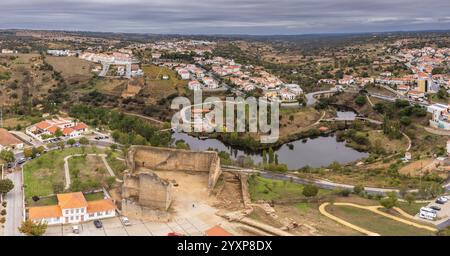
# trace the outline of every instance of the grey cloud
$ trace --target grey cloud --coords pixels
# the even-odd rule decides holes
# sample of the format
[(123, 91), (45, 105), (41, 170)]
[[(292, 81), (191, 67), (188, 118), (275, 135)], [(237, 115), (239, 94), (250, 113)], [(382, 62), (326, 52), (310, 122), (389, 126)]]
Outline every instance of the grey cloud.
[(1, 0), (0, 5), (2, 12), (0, 19), (0, 28), (60, 29), (123, 32), (204, 34), (224, 33), (237, 34), (286, 34), (379, 31), (433, 29), (449, 29), (450, 0), (399, 0), (395, 1), (381, 0), (374, 1), (364, 0), (241, 0), (235, 0), (133, 0), (129, 1), (107, 0), (62, 0), (58, 1), (44, 0)]

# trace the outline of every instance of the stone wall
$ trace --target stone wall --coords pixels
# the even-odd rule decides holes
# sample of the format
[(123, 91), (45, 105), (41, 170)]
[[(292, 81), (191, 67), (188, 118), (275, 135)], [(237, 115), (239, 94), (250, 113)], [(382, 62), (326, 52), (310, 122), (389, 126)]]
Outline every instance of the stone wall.
[(122, 202), (122, 214), (130, 218), (140, 219), (144, 221), (167, 222), (169, 222), (171, 218), (169, 212), (150, 208), (148, 207), (142, 206), (136, 202), (132, 200), (128, 199), (123, 199)]
[(168, 148), (164, 148), (144, 146), (131, 146), (127, 156), (127, 164), (132, 173), (133, 172), (141, 168), (157, 170), (183, 171), (204, 172), (208, 172), (209, 174), (208, 189), (211, 191), (214, 187), (221, 173), (220, 163), (220, 159), (217, 152), (198, 152)]
[(132, 199), (136, 201), (140, 205), (145, 207), (149, 207), (156, 210), (166, 210), (169, 208), (172, 201), (172, 191), (173, 185), (167, 181), (160, 178), (154, 173), (150, 171), (133, 174), (124, 174), (124, 182), (122, 188), (122, 198), (127, 199)]

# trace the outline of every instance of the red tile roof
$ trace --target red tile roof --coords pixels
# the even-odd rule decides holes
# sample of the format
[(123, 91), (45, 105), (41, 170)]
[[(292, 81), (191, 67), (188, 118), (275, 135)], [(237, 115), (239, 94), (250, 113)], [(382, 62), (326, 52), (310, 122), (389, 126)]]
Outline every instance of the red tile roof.
[(215, 226), (209, 229), (205, 232), (207, 236), (232, 236), (232, 234), (227, 231), (220, 226), (218, 225)]
[(77, 131), (82, 130), (87, 128), (87, 125), (85, 123), (82, 122), (78, 123), (72, 128)]
[(75, 131), (75, 130), (69, 127), (67, 127), (62, 130), (62, 131), (64, 135), (68, 135)]
[(44, 130), (50, 127), (52, 125), (46, 121), (42, 121), (38, 123), (37, 122), (36, 127), (42, 130)]
[(0, 128), (0, 145), (7, 146), (11, 145), (15, 145), (23, 143), (23, 142), (18, 139), (8, 132), (6, 129)]
[(68, 209), (75, 208), (81, 208), (86, 207), (89, 205), (88, 204), (82, 192), (73, 192), (75, 193), (71, 193), (57, 194), (58, 201), (58, 205), (63, 209), (70, 208)]
[(88, 202), (87, 211), (89, 213), (96, 212), (100, 212), (114, 210), (117, 208), (112, 200), (113, 199), (104, 199), (102, 200), (90, 201)]
[(30, 207), (29, 210), (29, 219), (33, 219), (52, 218), (60, 217), (62, 216), (62, 212), (59, 206), (57, 205), (52, 205), (50, 206)]

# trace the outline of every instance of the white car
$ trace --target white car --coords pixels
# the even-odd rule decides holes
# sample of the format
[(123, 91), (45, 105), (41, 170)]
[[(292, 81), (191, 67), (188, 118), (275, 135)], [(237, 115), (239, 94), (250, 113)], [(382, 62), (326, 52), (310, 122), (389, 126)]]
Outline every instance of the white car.
[(124, 226), (131, 226), (131, 223), (127, 217), (123, 216), (122, 218), (121, 216), (121, 220)]
[(450, 201), (448, 200), (450, 199), (446, 196), (442, 196), (437, 199), (444, 202)]

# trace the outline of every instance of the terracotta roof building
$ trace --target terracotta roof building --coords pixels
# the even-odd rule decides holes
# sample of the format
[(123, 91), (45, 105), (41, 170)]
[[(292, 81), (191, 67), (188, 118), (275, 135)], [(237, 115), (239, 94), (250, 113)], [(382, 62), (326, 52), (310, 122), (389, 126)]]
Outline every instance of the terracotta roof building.
[(57, 194), (58, 204), (56, 205), (33, 207), (28, 208), (28, 218), (36, 222), (45, 222), (50, 225), (55, 224), (80, 223), (81, 222), (111, 217), (115, 216), (116, 207), (112, 199), (108, 198), (100, 200), (91, 201), (87, 201), (82, 192), (80, 192)]
[(4, 150), (9, 150), (22, 149), (23, 147), (23, 142), (7, 131), (6, 129), (0, 128), (0, 151), (6, 149)]

